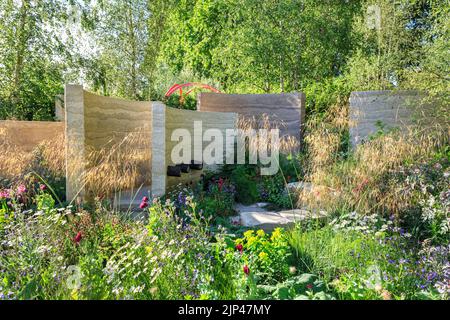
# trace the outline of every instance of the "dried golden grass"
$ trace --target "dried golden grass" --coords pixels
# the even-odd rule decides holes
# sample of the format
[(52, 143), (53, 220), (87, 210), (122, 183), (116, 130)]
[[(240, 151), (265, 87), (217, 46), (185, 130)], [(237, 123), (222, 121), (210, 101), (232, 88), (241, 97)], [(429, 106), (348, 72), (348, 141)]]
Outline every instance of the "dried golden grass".
[[(67, 171), (75, 173), (80, 172), (75, 168), (87, 168), (80, 184), (85, 187), (89, 196), (110, 196), (119, 191), (135, 189), (142, 185), (151, 185), (151, 149), (149, 135), (140, 129), (135, 132), (129, 134), (116, 142), (112, 141), (100, 148), (87, 147), (85, 160), (81, 155), (73, 154), (70, 162), (72, 167)], [(64, 135), (58, 136), (51, 140), (43, 141), (31, 152), (23, 150), (8, 139), (4, 128), (0, 130), (0, 147), (2, 151), (0, 155), (0, 182), (4, 183), (4, 187), (23, 182), (30, 173), (35, 172), (45, 178), (50, 177), (54, 179), (64, 179), (66, 175), (65, 142)]]
[[(277, 129), (282, 130), (286, 128), (286, 124), (281, 120), (270, 118), (267, 114), (263, 114), (258, 117), (241, 116), (238, 118), (237, 129), (244, 131), (255, 130), (257, 134), (260, 129), (269, 131), (273, 129)], [(297, 138), (289, 135), (284, 136), (280, 137), (279, 151), (285, 154), (289, 154), (298, 151), (299, 147), (299, 142)], [(258, 150), (259, 147), (269, 146), (271, 145), (270, 134), (266, 136), (259, 136), (259, 139), (251, 140), (249, 141), (248, 148), (251, 150)]]
[(418, 162), (425, 161), (431, 157), (437, 149), (448, 142), (448, 128), (437, 125), (430, 125), (426, 127), (412, 126), (401, 132), (394, 132), (387, 133), (356, 147), (348, 159), (343, 159), (341, 152), (342, 138), (349, 126), (346, 107), (334, 106), (328, 113), (324, 119), (314, 120), (309, 123), (305, 140), (308, 147), (308, 157), (307, 180), (313, 184), (312, 190), (302, 191), (299, 196), (299, 206), (319, 207), (326, 210), (332, 211), (344, 208), (348, 210), (356, 210), (363, 213), (376, 211), (396, 213), (409, 204), (406, 199), (402, 198), (398, 186), (389, 184), (385, 178), (388, 173), (397, 170), (407, 162)]
[(151, 184), (151, 144), (148, 133), (140, 129), (135, 132), (129, 133), (122, 139), (117, 142), (111, 141), (101, 148), (94, 148), (90, 147), (86, 150), (87, 166), (84, 182), (88, 194), (94, 196), (109, 197), (118, 192), (126, 190), (136, 189), (141, 186), (147, 186)]
[(32, 152), (26, 151), (21, 148), (8, 139), (7, 129), (3, 128), (0, 131), (0, 148), (2, 151), (0, 154), (0, 179), (4, 181), (6, 180), (9, 184), (13, 184), (22, 180), (33, 171), (46, 176), (50, 174), (54, 177), (64, 177), (65, 173), (64, 142), (64, 136), (62, 135), (56, 137), (50, 141), (44, 141), (38, 145)]

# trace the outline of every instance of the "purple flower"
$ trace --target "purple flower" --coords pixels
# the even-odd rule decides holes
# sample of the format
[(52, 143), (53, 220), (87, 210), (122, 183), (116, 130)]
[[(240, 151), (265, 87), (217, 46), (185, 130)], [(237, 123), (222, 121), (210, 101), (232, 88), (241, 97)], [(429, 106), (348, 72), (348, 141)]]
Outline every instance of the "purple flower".
[(427, 281), (431, 281), (435, 279), (437, 277), (437, 273), (436, 272), (432, 272), (430, 273), (429, 273), (427, 277)]

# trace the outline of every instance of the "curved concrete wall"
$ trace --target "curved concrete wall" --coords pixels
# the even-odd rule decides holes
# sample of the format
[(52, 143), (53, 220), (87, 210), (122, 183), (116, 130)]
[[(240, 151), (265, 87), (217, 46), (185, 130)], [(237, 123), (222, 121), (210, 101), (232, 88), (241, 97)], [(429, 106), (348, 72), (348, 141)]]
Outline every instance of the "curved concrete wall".
[(267, 114), (274, 125), (283, 124), (280, 128), (280, 137), (287, 136), (295, 137), (300, 142), (302, 130), (305, 120), (305, 95), (301, 93), (267, 94), (229, 94), (207, 93), (199, 93), (197, 108), (199, 111), (214, 112), (232, 112), (244, 117), (254, 117), (257, 119), (263, 114)]
[(130, 101), (97, 95), (84, 91), (85, 133), (86, 145), (96, 148), (101, 148), (112, 144), (119, 143), (130, 133), (142, 132), (147, 135), (151, 140), (152, 102)]
[(42, 142), (47, 140), (51, 141), (64, 134), (64, 123), (59, 122), (37, 121), (19, 121), (5, 120), (0, 122), (0, 138), (4, 141), (0, 141), (0, 143), (3, 143), (16, 146), (26, 152), (30, 152), (38, 146)]
[(365, 141), (379, 129), (378, 123), (382, 124), (386, 129), (395, 127), (404, 128), (412, 124), (419, 118), (425, 118), (428, 106), (422, 103), (424, 95), (415, 91), (369, 91), (365, 92), (352, 92), (350, 98), (349, 116), (350, 124), (350, 134), (351, 144), (354, 146)]
[[(202, 171), (192, 171), (179, 177), (167, 177), (167, 166), (173, 164), (171, 158), (172, 148), (179, 142), (170, 140), (175, 129), (188, 129), (194, 144), (194, 121), (202, 121), (203, 132), (209, 128), (220, 129), (223, 133), (227, 129), (235, 129), (238, 114), (232, 113), (204, 112), (184, 110), (169, 108), (160, 102), (144, 102), (132, 101), (100, 96), (83, 90), (82, 86), (74, 85), (67, 85), (65, 89), (66, 152), (66, 175), (67, 179), (66, 192), (69, 201), (78, 196), (83, 197), (85, 193), (85, 181), (86, 173), (89, 168), (89, 153), (94, 150), (107, 150), (111, 147), (111, 152), (116, 152), (114, 146), (122, 141), (131, 134), (138, 133), (142, 139), (137, 143), (133, 139), (132, 152), (140, 151), (148, 153), (148, 162), (142, 169), (141, 175), (149, 178), (145, 181), (143, 190), (141, 190), (139, 196), (146, 194), (150, 191), (153, 196), (159, 196), (164, 194), (169, 187), (183, 183), (188, 183), (199, 179)], [(123, 202), (130, 201), (133, 197), (132, 193), (125, 191)], [(200, 144), (201, 152), (209, 142)], [(199, 141), (202, 141), (202, 136), (198, 136)]]
[[(151, 185), (151, 147), (152, 125), (152, 102), (129, 101), (121, 99), (100, 96), (83, 90), (83, 86), (75, 85), (66, 85), (65, 94), (66, 146), (66, 172), (67, 179), (66, 192), (68, 200), (72, 200), (77, 194), (83, 196), (85, 191), (84, 186), (85, 173), (88, 165), (88, 158), (92, 152), (111, 149), (111, 152), (115, 152), (114, 148), (125, 148), (130, 147), (137, 151), (147, 154), (148, 162), (140, 167), (140, 175), (145, 178), (137, 184)], [(124, 139), (132, 135), (138, 135), (129, 140)], [(129, 147), (127, 143), (134, 143)]]
[[(202, 159), (198, 159), (194, 154), (202, 153), (205, 148), (210, 142), (203, 142), (202, 135), (207, 129), (219, 129), (222, 133), (224, 140), (223, 148), (224, 152), (224, 159), (226, 159), (226, 150), (234, 147), (234, 140), (227, 145), (225, 133), (226, 129), (234, 129), (236, 125), (238, 116), (236, 113), (214, 112), (203, 112), (177, 109), (168, 107), (166, 109), (166, 129), (165, 138), (166, 142), (165, 155), (167, 165), (175, 165), (171, 159), (172, 148), (179, 143), (171, 140), (172, 133), (177, 129), (185, 129), (189, 131), (191, 135), (191, 149), (192, 151), (191, 160), (202, 161)], [(200, 171), (191, 171), (191, 174), (182, 174), (182, 178), (172, 177), (167, 177), (167, 188), (181, 183), (189, 183), (198, 180), (202, 172)], [(202, 133), (198, 132), (194, 134), (194, 121), (201, 121), (202, 125)], [(216, 170), (216, 165), (205, 166), (205, 169)], [(194, 138), (203, 143), (194, 146)]]

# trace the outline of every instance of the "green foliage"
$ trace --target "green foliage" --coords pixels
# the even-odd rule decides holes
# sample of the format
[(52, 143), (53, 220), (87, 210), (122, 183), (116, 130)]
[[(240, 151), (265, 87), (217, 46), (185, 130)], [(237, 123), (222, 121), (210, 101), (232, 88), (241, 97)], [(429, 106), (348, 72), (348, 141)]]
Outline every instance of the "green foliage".
[(441, 281), (446, 281), (445, 265), (449, 250), (444, 246), (431, 246), (425, 242), (418, 244), (405, 229), (395, 226), (395, 222), (391, 220), (384, 220), (375, 214), (370, 216), (362, 216), (355, 213), (349, 213), (333, 220), (325, 227), (315, 226), (293, 230), (290, 234), (290, 243), (295, 250), (300, 270), (311, 273), (319, 274), (321, 279), (327, 283), (340, 299), (416, 299), (423, 296), (436, 297), (436, 292), (440, 291), (443, 298), (449, 293), (442, 287)]
[(214, 218), (219, 217), (224, 217), (233, 215), (235, 212), (233, 208), (235, 203), (234, 199), (235, 195), (234, 186), (227, 181), (220, 178), (217, 182), (215, 181), (209, 185), (207, 192), (203, 193), (198, 197), (199, 209), (204, 211), (203, 212), (206, 216), (210, 216)]
[(237, 166), (233, 171), (231, 175), (231, 182), (235, 185), (236, 189), (236, 201), (245, 204), (253, 204), (258, 200), (259, 196), (256, 184), (254, 178), (254, 173), (252, 172), (252, 168), (249, 169), (244, 166)]
[(280, 208), (292, 208), (294, 203), (287, 191), (285, 178), (282, 174), (278, 173), (277, 175), (268, 177), (263, 177), (260, 187), (260, 192), (261, 200), (270, 202)]
[(165, 99), (164, 102), (167, 106), (175, 108), (191, 110), (197, 110), (197, 101), (193, 95), (194, 94), (187, 96), (188, 97), (184, 96), (182, 100), (180, 100), (180, 96), (175, 94)]
[(326, 112), (331, 105), (345, 105), (348, 101), (352, 88), (347, 78), (343, 76), (325, 79), (319, 82), (312, 82), (307, 84), (302, 90), (306, 97), (306, 110), (308, 114), (322, 114)]
[[(184, 66), (192, 69), (196, 75), (218, 79), (227, 91), (236, 92), (279, 92), (300, 90), (309, 78), (317, 81), (337, 74), (344, 63), (351, 47), (350, 32), (352, 17), (358, 7), (357, 3), (347, 3), (343, 6), (333, 3), (324, 4), (314, 1), (290, 1), (278, 2), (246, 0), (242, 1), (225, 0), (217, 1), (191, 1), (181, 1), (170, 15), (167, 36), (167, 42), (163, 50), (163, 58), (173, 69), (180, 71)], [(329, 28), (324, 28), (321, 20), (325, 20)]]
[[(400, 88), (417, 89), (429, 92), (433, 95), (444, 95), (448, 98), (448, 80), (443, 75), (448, 73), (448, 64), (443, 63), (442, 54), (442, 44), (448, 40), (449, 3), (445, 1), (400, 1), (394, 2), (386, 0), (380, 1), (367, 0), (363, 2), (361, 13), (355, 20), (352, 32), (355, 39), (356, 49), (349, 61), (346, 76), (349, 84), (353, 90), (370, 90)], [(367, 9), (371, 4), (380, 7), (381, 17), (380, 29), (368, 27), (367, 20), (370, 13)]]
[(335, 300), (332, 295), (325, 293), (325, 287), (323, 282), (319, 280), (314, 275), (305, 273), (301, 275), (292, 277), (285, 281), (274, 286), (262, 285), (257, 287), (259, 290), (262, 297), (269, 295), (272, 299), (285, 300)]
[(35, 197), (36, 205), (38, 211), (43, 210), (45, 210), (47, 213), (55, 207), (55, 201), (52, 196), (46, 193), (42, 192), (42, 193), (38, 195)]
[(0, 84), (0, 119), (11, 118), (23, 120), (52, 120), (55, 95), (61, 93), (63, 86), (62, 70), (63, 64), (54, 60), (54, 56), (64, 54), (59, 37), (48, 33), (47, 28), (51, 26), (56, 29), (62, 26), (64, 22), (61, 4), (55, 1), (42, 1), (36, 2), (23, 0), (17, 5), (12, 1), (3, 1), (0, 5), (0, 27), (2, 31), (0, 35)]
[[(447, 1), (378, 1), (322, 2), (314, 0), (265, 1), (245, 0), (209, 0), (157, 1), (135, 0), (126, 2), (115, 0), (103, 0), (92, 3), (74, 1), (70, 6), (78, 16), (72, 18), (64, 1), (58, 0), (33, 1), (23, 0), (16, 5), (14, 1), (3, 1), (0, 8), (2, 33), (0, 37), (0, 118), (12, 118), (32, 120), (48, 120), (53, 118), (54, 96), (62, 92), (64, 82), (83, 82), (88, 89), (104, 94), (139, 100), (161, 100), (166, 90), (175, 83), (199, 81), (215, 85), (227, 93), (306, 92), (308, 113), (323, 113), (331, 104), (346, 103), (350, 91), (403, 88), (425, 90), (434, 98), (439, 98), (440, 110), (448, 113), (445, 107), (448, 103), (448, 64), (446, 60), (450, 6)], [(368, 23), (371, 5), (379, 6), (381, 15), (380, 29), (370, 27)], [(189, 98), (184, 107), (192, 110), (193, 102)], [(168, 101), (169, 105), (178, 106), (175, 98)]]
[(399, 215), (402, 220), (404, 225), (410, 230), (415, 238), (422, 240), (427, 239), (437, 244), (445, 244), (450, 242), (450, 222), (449, 218), (450, 196), (448, 180), (450, 165), (449, 159), (438, 154), (435, 159), (423, 164), (412, 164), (408, 165), (396, 172), (392, 172), (385, 177), (386, 181), (391, 185), (395, 185), (402, 190), (403, 196), (407, 197), (409, 201), (408, 206), (404, 207)]

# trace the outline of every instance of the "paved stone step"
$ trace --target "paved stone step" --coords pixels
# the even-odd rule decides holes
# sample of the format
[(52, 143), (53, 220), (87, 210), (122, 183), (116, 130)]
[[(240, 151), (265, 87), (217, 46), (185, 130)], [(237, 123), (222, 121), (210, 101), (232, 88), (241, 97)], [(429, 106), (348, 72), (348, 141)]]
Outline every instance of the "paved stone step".
[[(259, 203), (247, 206), (240, 204), (235, 205), (235, 209), (239, 214), (239, 220), (241, 225), (247, 227), (261, 229), (269, 232), (278, 227), (288, 228), (293, 227), (295, 223), (306, 219), (311, 219), (322, 218), (326, 216), (326, 212), (322, 211), (313, 213), (304, 209), (297, 209), (277, 211), (270, 211), (265, 209), (266, 203)], [(236, 222), (236, 217), (231, 220)]]

